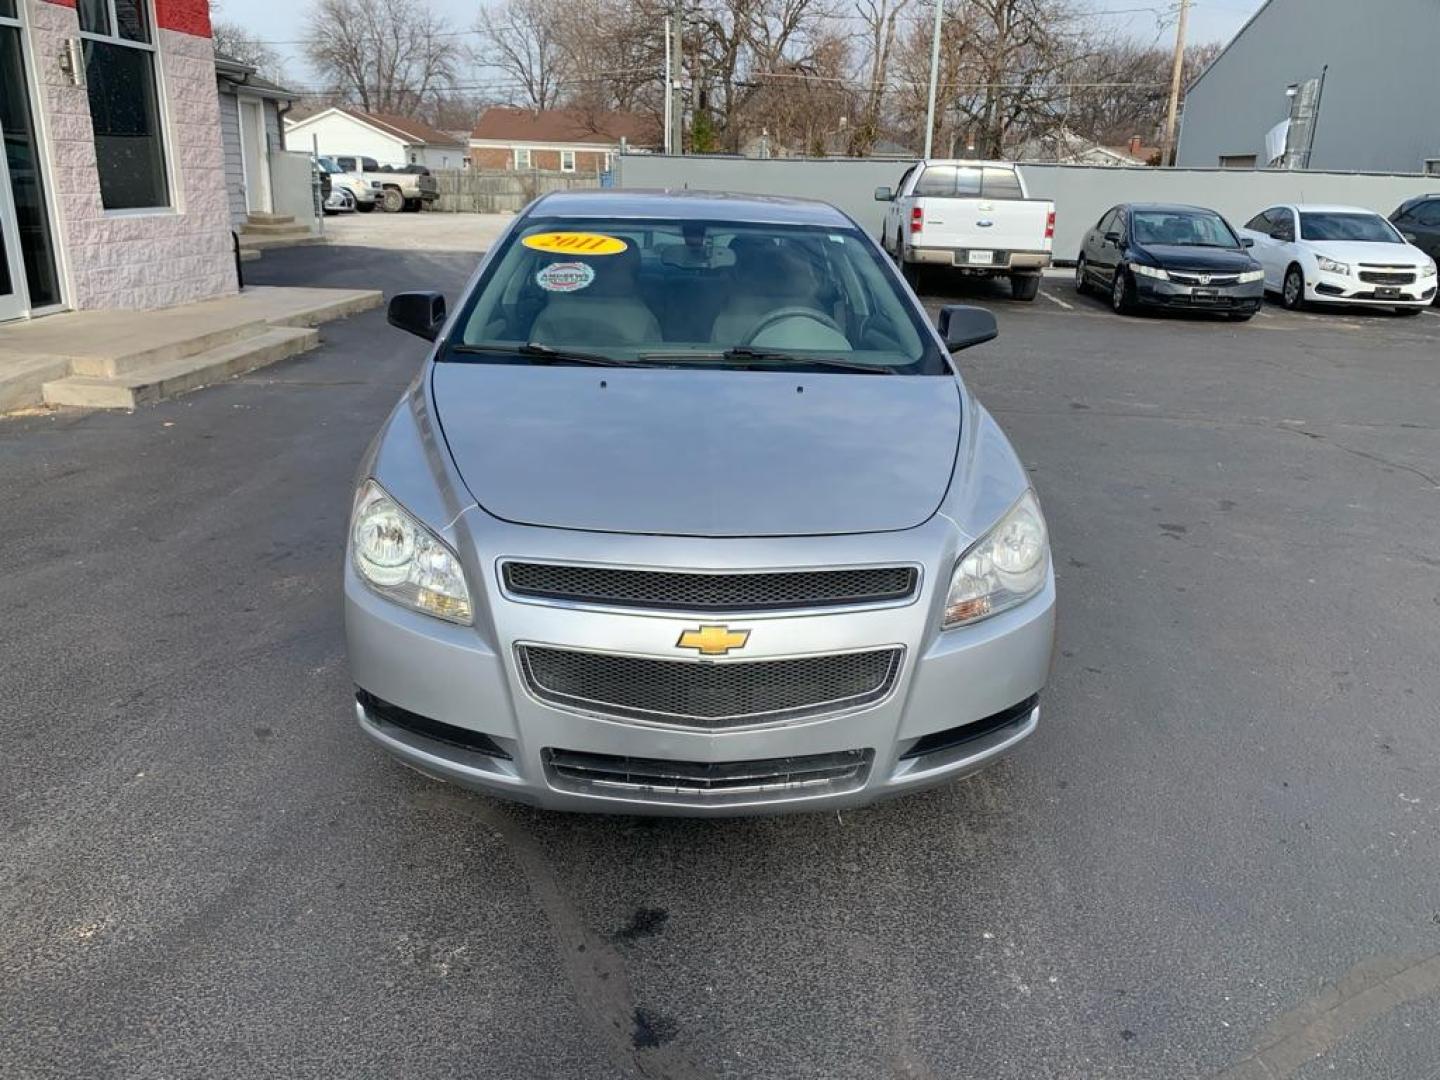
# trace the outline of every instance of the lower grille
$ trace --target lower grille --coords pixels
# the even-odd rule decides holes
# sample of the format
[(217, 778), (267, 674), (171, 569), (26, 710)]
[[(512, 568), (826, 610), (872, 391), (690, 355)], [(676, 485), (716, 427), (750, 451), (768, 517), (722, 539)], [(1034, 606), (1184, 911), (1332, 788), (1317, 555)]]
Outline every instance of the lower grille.
[(1379, 285), (1406, 285), (1413, 284), (1416, 278), (1414, 273), (1385, 272), (1362, 270), (1359, 273), (1359, 278), (1362, 282)]
[(502, 572), (506, 589), (516, 595), (564, 601), (646, 609), (731, 613), (872, 604), (909, 599), (915, 590), (919, 573), (912, 567), (891, 567), (793, 571), (704, 573), (519, 562), (505, 562)]
[(816, 755), (732, 762), (703, 763), (615, 756), (546, 748), (542, 754), (550, 785), (563, 790), (612, 794), (624, 790), (646, 795), (688, 796), (717, 801), (758, 793), (808, 795), (853, 789), (864, 784), (874, 753), (868, 749)]
[(512, 756), (489, 736), (479, 732), (443, 723), (398, 707), (363, 690), (357, 690), (356, 698), (370, 720), (377, 725), (390, 725), (431, 740), (441, 742), (493, 758), (505, 760)]
[(1018, 728), (1029, 719), (1038, 703), (1038, 694), (1033, 696), (1007, 709), (972, 723), (930, 734), (918, 739), (911, 748), (901, 755), (901, 761), (950, 750), (1007, 728)]
[(525, 645), (516, 646), (520, 670), (530, 692), (544, 702), (597, 715), (712, 729), (788, 721), (847, 710), (878, 702), (888, 694), (898, 677), (904, 652), (901, 648), (767, 660), (715, 661), (658, 659)]

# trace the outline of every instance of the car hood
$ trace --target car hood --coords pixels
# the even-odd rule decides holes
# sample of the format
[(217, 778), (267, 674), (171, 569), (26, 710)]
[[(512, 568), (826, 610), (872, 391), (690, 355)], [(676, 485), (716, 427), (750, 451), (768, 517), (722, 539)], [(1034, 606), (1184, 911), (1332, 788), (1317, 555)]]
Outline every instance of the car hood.
[(1143, 246), (1143, 250), (1166, 269), (1227, 273), (1239, 273), (1258, 268), (1258, 264), (1248, 252), (1219, 248), (1206, 248), (1193, 246), (1156, 244)]
[(1303, 245), (1316, 254), (1351, 264), (1360, 263), (1418, 267), (1427, 264), (1429, 258), (1422, 251), (1408, 244), (1353, 241), (1305, 241)]
[(918, 525), (933, 516), (949, 488), (960, 432), (961, 401), (957, 382), (948, 377), (679, 370), (617, 370), (444, 362), (433, 366), (432, 387), (438, 421), (458, 469), (475, 501), (495, 517), (522, 524), (597, 531), (718, 537), (834, 534), (898, 530)]

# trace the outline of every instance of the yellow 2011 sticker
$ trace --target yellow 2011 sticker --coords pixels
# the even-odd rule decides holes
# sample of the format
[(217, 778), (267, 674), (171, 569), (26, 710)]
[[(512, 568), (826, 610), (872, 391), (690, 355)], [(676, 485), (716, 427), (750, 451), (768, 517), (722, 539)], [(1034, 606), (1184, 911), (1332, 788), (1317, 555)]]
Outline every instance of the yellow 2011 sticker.
[(523, 238), (522, 243), (531, 249), (551, 253), (593, 256), (614, 255), (624, 252), (628, 246), (624, 240), (601, 234), (582, 232), (550, 232), (530, 235)]

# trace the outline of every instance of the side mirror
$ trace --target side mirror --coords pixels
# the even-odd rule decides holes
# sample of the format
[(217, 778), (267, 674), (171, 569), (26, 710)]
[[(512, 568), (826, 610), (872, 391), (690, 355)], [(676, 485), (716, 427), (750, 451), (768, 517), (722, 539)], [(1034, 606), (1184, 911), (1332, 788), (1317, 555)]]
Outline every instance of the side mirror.
[(430, 341), (435, 340), (444, 324), (447, 314), (446, 302), (442, 293), (430, 291), (397, 293), (389, 302), (387, 315), (390, 325)]
[(1245, 237), (1241, 239), (1241, 244), (1243, 248), (1253, 248), (1255, 245), (1255, 240), (1251, 237)]
[(955, 353), (992, 340), (998, 336), (998, 328), (994, 315), (985, 308), (968, 305), (946, 305), (940, 309), (937, 319), (937, 327), (950, 352)]
[(887, 186), (877, 186), (874, 190), (873, 196), (875, 201), (886, 202), (893, 201), (895, 196), (891, 188)]
[(1104, 240), (1107, 242), (1119, 245), (1121, 238), (1120, 232), (1112, 230), (1113, 231), (1107, 231), (1104, 235)]
[(1409, 232), (1401, 232), (1402, 237), (1407, 243), (1414, 244), (1416, 243), (1418, 238), (1416, 234)]

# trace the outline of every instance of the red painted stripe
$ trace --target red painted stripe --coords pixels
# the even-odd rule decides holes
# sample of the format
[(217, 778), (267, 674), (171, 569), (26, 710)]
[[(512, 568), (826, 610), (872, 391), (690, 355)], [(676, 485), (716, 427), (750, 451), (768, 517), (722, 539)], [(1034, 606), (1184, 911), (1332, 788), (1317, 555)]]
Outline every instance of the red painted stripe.
[(157, 23), (160, 27), (201, 37), (211, 38), (212, 32), (208, 0), (155, 0), (156, 16)]
[(47, 0), (47, 2), (60, 6), (68, 7), (74, 9), (77, 5), (77, 0)]

